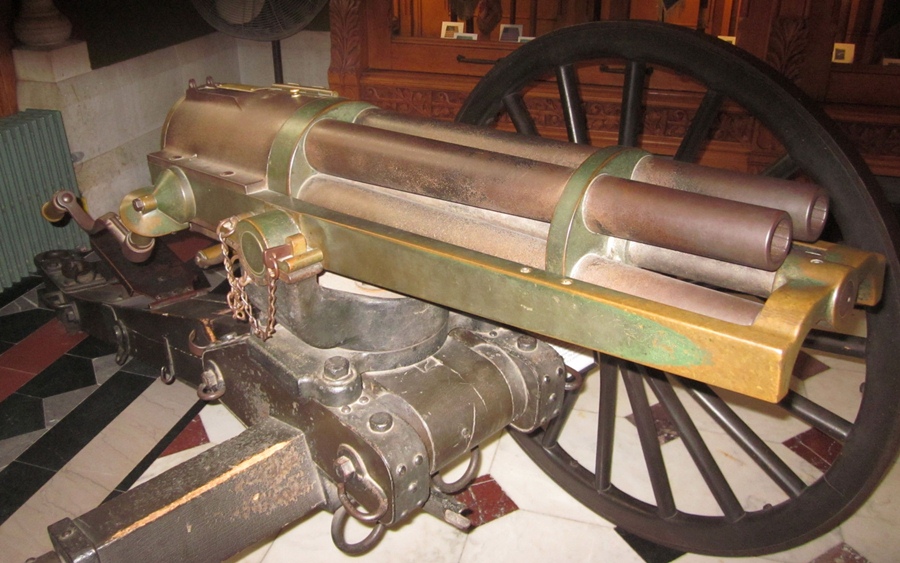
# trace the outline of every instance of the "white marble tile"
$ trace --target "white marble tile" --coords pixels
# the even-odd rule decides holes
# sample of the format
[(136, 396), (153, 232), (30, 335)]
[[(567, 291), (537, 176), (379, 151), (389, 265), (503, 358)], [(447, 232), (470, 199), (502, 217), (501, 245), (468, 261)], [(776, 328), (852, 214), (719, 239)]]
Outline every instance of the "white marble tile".
[(206, 405), (199, 414), (210, 442), (216, 444), (223, 442), (236, 436), (242, 432), (245, 428), (242, 422), (223, 405), (219, 403), (214, 403)]
[[(378, 546), (363, 557), (367, 563), (429, 562), (440, 563), (458, 562), (468, 536), (426, 513), (419, 513), (407, 523), (395, 529), (389, 529)], [(263, 559), (263, 563), (286, 563), (296, 561), (299, 553), (305, 560), (323, 563), (352, 561), (360, 559), (346, 555), (334, 546), (330, 534), (332, 515), (326, 512), (318, 512), (283, 531), (273, 543)], [(350, 543), (361, 540), (367, 531), (349, 521), (347, 539)], [(256, 559), (241, 559), (240, 563), (250, 563)]]
[(900, 520), (900, 464), (895, 463), (878, 488), (869, 499), (857, 512), (841, 525), (841, 531), (845, 542), (871, 561), (876, 562), (893, 560), (900, 552), (900, 536), (895, 532)]
[(46, 530), (47, 526), (65, 517), (75, 517), (97, 506), (109, 494), (109, 489), (89, 477), (62, 470), (52, 478), (4, 523), (0, 527), (0, 546), (3, 546), (3, 560), (8, 561), (23, 561), (27, 558), (41, 555), (51, 549), (49, 537)]
[(614, 561), (618, 563), (643, 563), (643, 561), (612, 528), (590, 524), (528, 511), (520, 510), (478, 528), (470, 533), (461, 558), (461, 563), (488, 561), (516, 561), (521, 563), (559, 561)]
[(77, 454), (63, 469), (92, 477), (111, 491), (159, 441), (190, 408), (196, 401), (196, 395), (193, 389), (178, 381), (168, 386), (160, 380), (156, 380), (115, 419)]
[(777, 553), (766, 555), (767, 559), (781, 563), (807, 563), (823, 554), (836, 545), (838, 545), (844, 541), (841, 530), (837, 529), (823, 535), (795, 548)]
[(775, 561), (764, 557), (733, 557), (735, 558), (717, 557), (688, 553), (675, 560), (679, 563), (757, 563), (770, 562)]
[(505, 431), (500, 440), (491, 471), (492, 476), (511, 499), (522, 509), (556, 516), (598, 525), (612, 526), (608, 522), (585, 507), (579, 502), (570, 496), (539, 469)]

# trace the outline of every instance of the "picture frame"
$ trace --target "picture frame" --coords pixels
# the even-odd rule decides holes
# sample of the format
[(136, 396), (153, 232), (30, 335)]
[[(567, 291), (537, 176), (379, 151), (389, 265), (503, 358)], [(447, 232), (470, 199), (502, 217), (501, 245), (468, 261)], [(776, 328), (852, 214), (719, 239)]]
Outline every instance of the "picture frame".
[(456, 34), (461, 33), (465, 31), (465, 22), (444, 21), (442, 23), (441, 34), (441, 38), (448, 39), (454, 39)]
[(854, 62), (855, 54), (855, 44), (849, 43), (834, 43), (832, 62), (842, 64), (851, 64)]
[(454, 39), (461, 40), (469, 40), (473, 41), (477, 40), (478, 36), (476, 33), (463, 33), (459, 32), (454, 34)]
[(500, 24), (499, 41), (510, 42), (517, 42), (523, 33), (523, 25), (519, 24)]
[(733, 45), (736, 45), (736, 36), (720, 35), (717, 38)]
[(520, 43), (526, 43), (534, 39), (534, 36), (520, 36), (517, 42)]

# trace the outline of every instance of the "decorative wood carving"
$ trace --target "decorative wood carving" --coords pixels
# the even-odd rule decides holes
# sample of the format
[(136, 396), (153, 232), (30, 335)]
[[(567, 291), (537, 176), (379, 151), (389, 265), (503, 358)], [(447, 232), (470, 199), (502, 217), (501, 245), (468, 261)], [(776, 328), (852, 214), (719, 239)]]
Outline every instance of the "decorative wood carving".
[(377, 85), (366, 85), (362, 91), (362, 99), (379, 107), (407, 114), (444, 120), (452, 120), (458, 112), (466, 96), (465, 92), (432, 89), (427, 87), (419, 88), (412, 88)]
[(809, 43), (809, 31), (806, 21), (800, 18), (779, 18), (774, 22), (771, 33), (768, 51), (766, 58), (767, 62), (780, 72), (790, 79), (796, 81), (801, 75), (806, 59), (806, 55)]
[(331, 63), (329, 69), (329, 76), (333, 88), (346, 95), (345, 91), (359, 74), (361, 70), (362, 44), (363, 40), (362, 22), (360, 16), (360, 11), (362, 0), (330, 0), (331, 49)]
[(864, 122), (839, 122), (840, 126), (851, 140), (863, 154), (874, 156), (883, 156), (900, 157), (900, 126), (896, 125)]

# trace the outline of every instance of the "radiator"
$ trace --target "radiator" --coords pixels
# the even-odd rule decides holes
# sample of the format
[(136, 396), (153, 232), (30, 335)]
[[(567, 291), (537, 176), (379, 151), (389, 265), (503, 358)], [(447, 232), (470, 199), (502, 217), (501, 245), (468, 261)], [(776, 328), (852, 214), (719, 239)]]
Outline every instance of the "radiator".
[(60, 113), (53, 110), (27, 110), (0, 120), (0, 289), (5, 289), (34, 271), (33, 258), (37, 253), (54, 249), (87, 246), (87, 235), (73, 224), (65, 228), (52, 225), (43, 219), (40, 212), (41, 205), (58, 189), (78, 190), (67, 140)]

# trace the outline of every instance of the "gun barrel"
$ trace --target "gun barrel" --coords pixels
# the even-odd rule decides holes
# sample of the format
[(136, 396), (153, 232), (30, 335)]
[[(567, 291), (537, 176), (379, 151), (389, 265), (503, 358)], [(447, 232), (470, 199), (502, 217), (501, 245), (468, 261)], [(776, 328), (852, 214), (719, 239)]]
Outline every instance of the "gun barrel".
[(822, 232), (828, 215), (829, 199), (823, 188), (814, 184), (783, 180), (764, 176), (757, 176), (677, 161), (663, 157), (647, 155), (635, 167), (631, 179), (676, 189), (782, 210), (788, 213), (792, 220), (794, 239), (809, 242), (817, 240)]

